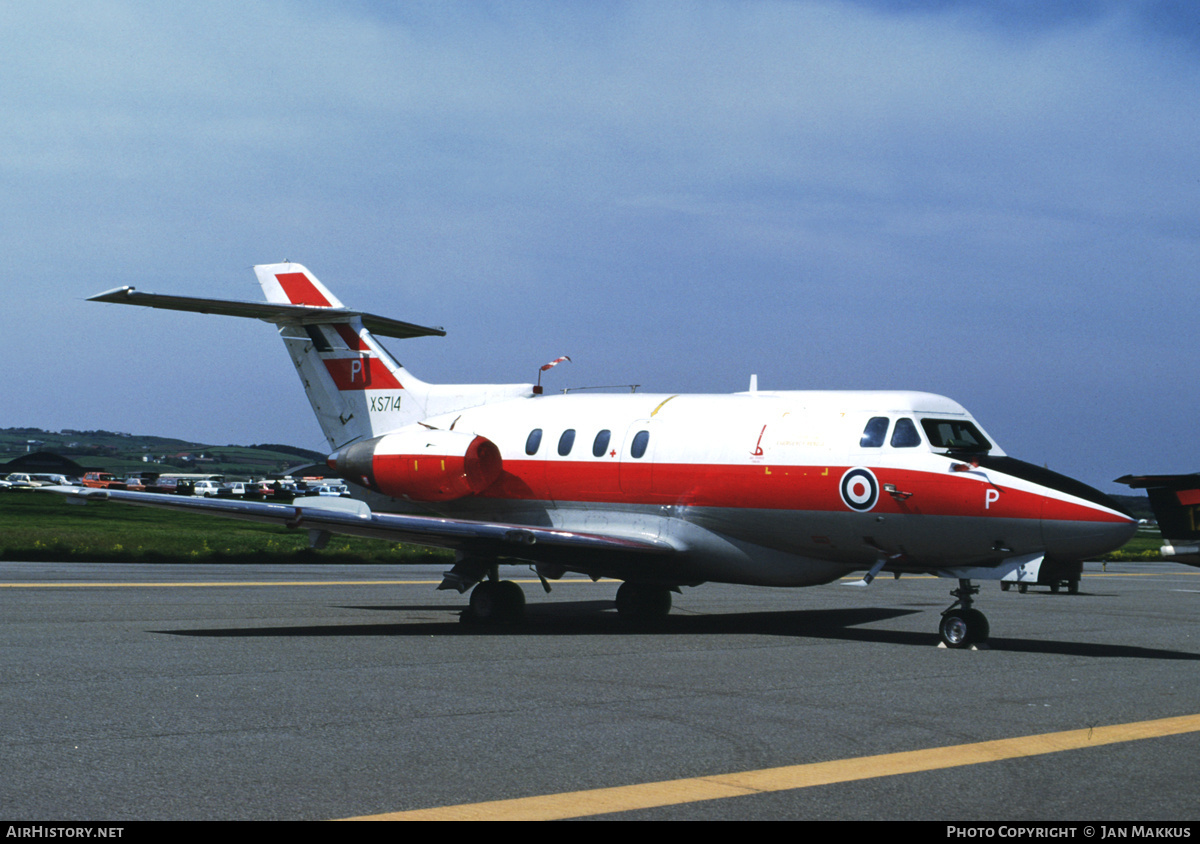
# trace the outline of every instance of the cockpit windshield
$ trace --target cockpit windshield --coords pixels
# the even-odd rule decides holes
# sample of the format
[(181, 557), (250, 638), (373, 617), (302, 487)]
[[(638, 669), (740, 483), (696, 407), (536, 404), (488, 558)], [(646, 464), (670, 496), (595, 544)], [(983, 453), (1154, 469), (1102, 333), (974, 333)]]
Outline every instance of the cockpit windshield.
[(991, 444), (981, 433), (973, 423), (961, 420), (951, 420), (927, 418), (920, 421), (931, 446), (935, 449), (946, 449), (958, 452), (985, 453), (991, 449)]

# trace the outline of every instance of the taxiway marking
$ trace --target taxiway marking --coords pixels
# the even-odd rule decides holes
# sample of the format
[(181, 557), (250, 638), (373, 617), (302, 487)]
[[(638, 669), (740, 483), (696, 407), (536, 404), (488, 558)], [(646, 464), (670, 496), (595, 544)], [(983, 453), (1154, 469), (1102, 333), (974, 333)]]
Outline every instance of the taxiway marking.
[(172, 582), (46, 582), (0, 583), (0, 588), (107, 588), (130, 587), (142, 588), (177, 587), (226, 587), (249, 586), (346, 586), (369, 585), (416, 585), (441, 582), (439, 581), (365, 580), (363, 581), (248, 581)]
[(1196, 732), (1200, 732), (1200, 714), (905, 752), (669, 781), (406, 811), (354, 818), (346, 820), (551, 820), (583, 817), (802, 788), (978, 764)]
[[(142, 588), (272, 586), (345, 586), (380, 585), (436, 585), (442, 582), (438, 579), (422, 579), (420, 580), (353, 580), (331, 581), (240, 581), (144, 582), (22, 582), (0, 583), (0, 588), (108, 588), (131, 587)], [(569, 585), (573, 583), (592, 585), (590, 578), (556, 580), (555, 585)], [(541, 582), (535, 579), (515, 579), (516, 583), (535, 584)], [(602, 579), (599, 583), (616, 583)]]
[[(436, 579), (414, 579), (410, 580), (350, 580), (328, 581), (227, 581), (151, 582), (18, 582), (0, 583), (0, 588), (101, 588), (135, 587), (140, 588), (175, 587), (295, 586), (348, 586), (371, 585), (436, 585), (442, 581)], [(1184, 571), (1172, 572), (1084, 573), (1083, 578), (1189, 576), (1200, 576), (1200, 572)], [(555, 581), (555, 585), (595, 585), (589, 578), (579, 577)], [(936, 579), (933, 574), (906, 575), (906, 579)], [(530, 578), (513, 578), (514, 582), (526, 584), (536, 584), (541, 581)], [(614, 584), (618, 581), (602, 578), (594, 583), (602, 585)], [(861, 579), (860, 575), (848, 575), (840, 580), (853, 581)]]

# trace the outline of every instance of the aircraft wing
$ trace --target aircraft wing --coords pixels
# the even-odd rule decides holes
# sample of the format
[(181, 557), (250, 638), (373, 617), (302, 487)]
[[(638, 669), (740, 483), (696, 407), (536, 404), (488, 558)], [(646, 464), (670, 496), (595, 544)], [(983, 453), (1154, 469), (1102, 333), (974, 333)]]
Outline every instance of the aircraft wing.
[(559, 564), (575, 571), (586, 571), (617, 555), (628, 557), (667, 556), (682, 550), (665, 541), (650, 537), (624, 537), (493, 522), (452, 519), (433, 516), (372, 512), (365, 502), (347, 498), (304, 497), (290, 503), (207, 498), (80, 487), (57, 486), (44, 489), (66, 495), (71, 502), (114, 501), (122, 503), (200, 513), (302, 529), (451, 549), (484, 556), (512, 558), (529, 562)]
[(446, 332), (441, 327), (427, 327), (350, 309), (261, 302), (250, 302), (157, 294), (139, 292), (129, 286), (124, 286), (90, 297), (87, 301), (126, 304), (199, 313), (255, 318), (274, 323), (288, 322), (297, 324), (316, 323), (322, 324), (359, 318), (365, 328), (378, 335), (397, 338), (408, 338), (422, 336), (444, 336)]

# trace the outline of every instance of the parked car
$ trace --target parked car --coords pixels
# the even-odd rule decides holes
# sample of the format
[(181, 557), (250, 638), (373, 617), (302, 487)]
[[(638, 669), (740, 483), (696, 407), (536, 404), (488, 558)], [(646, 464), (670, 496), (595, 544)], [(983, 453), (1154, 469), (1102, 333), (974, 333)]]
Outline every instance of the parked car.
[(59, 474), (43, 474), (36, 474), (32, 476), (34, 480), (47, 485), (58, 486), (70, 485), (70, 481), (65, 475)]
[(24, 473), (11, 473), (6, 476), (5, 480), (14, 488), (35, 488), (45, 485), (41, 482), (36, 480), (28, 474)]
[(316, 494), (322, 496), (350, 497), (350, 492), (348, 486), (344, 484), (326, 484), (317, 488)]
[(86, 487), (99, 488), (119, 487), (122, 483), (115, 475), (105, 472), (86, 472), (82, 479), (82, 485)]
[(209, 480), (198, 480), (192, 486), (192, 494), (207, 497), (213, 497), (218, 495), (221, 487), (215, 481)]

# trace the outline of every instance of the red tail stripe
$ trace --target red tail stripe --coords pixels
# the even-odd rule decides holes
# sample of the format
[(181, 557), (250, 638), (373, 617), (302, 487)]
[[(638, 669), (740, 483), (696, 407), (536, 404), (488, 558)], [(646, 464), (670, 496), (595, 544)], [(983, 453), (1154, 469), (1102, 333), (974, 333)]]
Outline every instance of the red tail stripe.
[(357, 333), (347, 324), (335, 324), (334, 327), (339, 334), (350, 349), (357, 351), (369, 351), (369, 347), (365, 344)]
[(305, 273), (278, 273), (276, 277), (289, 301), (293, 304), (323, 307), (332, 307), (331, 303), (324, 296), (312, 283)]

